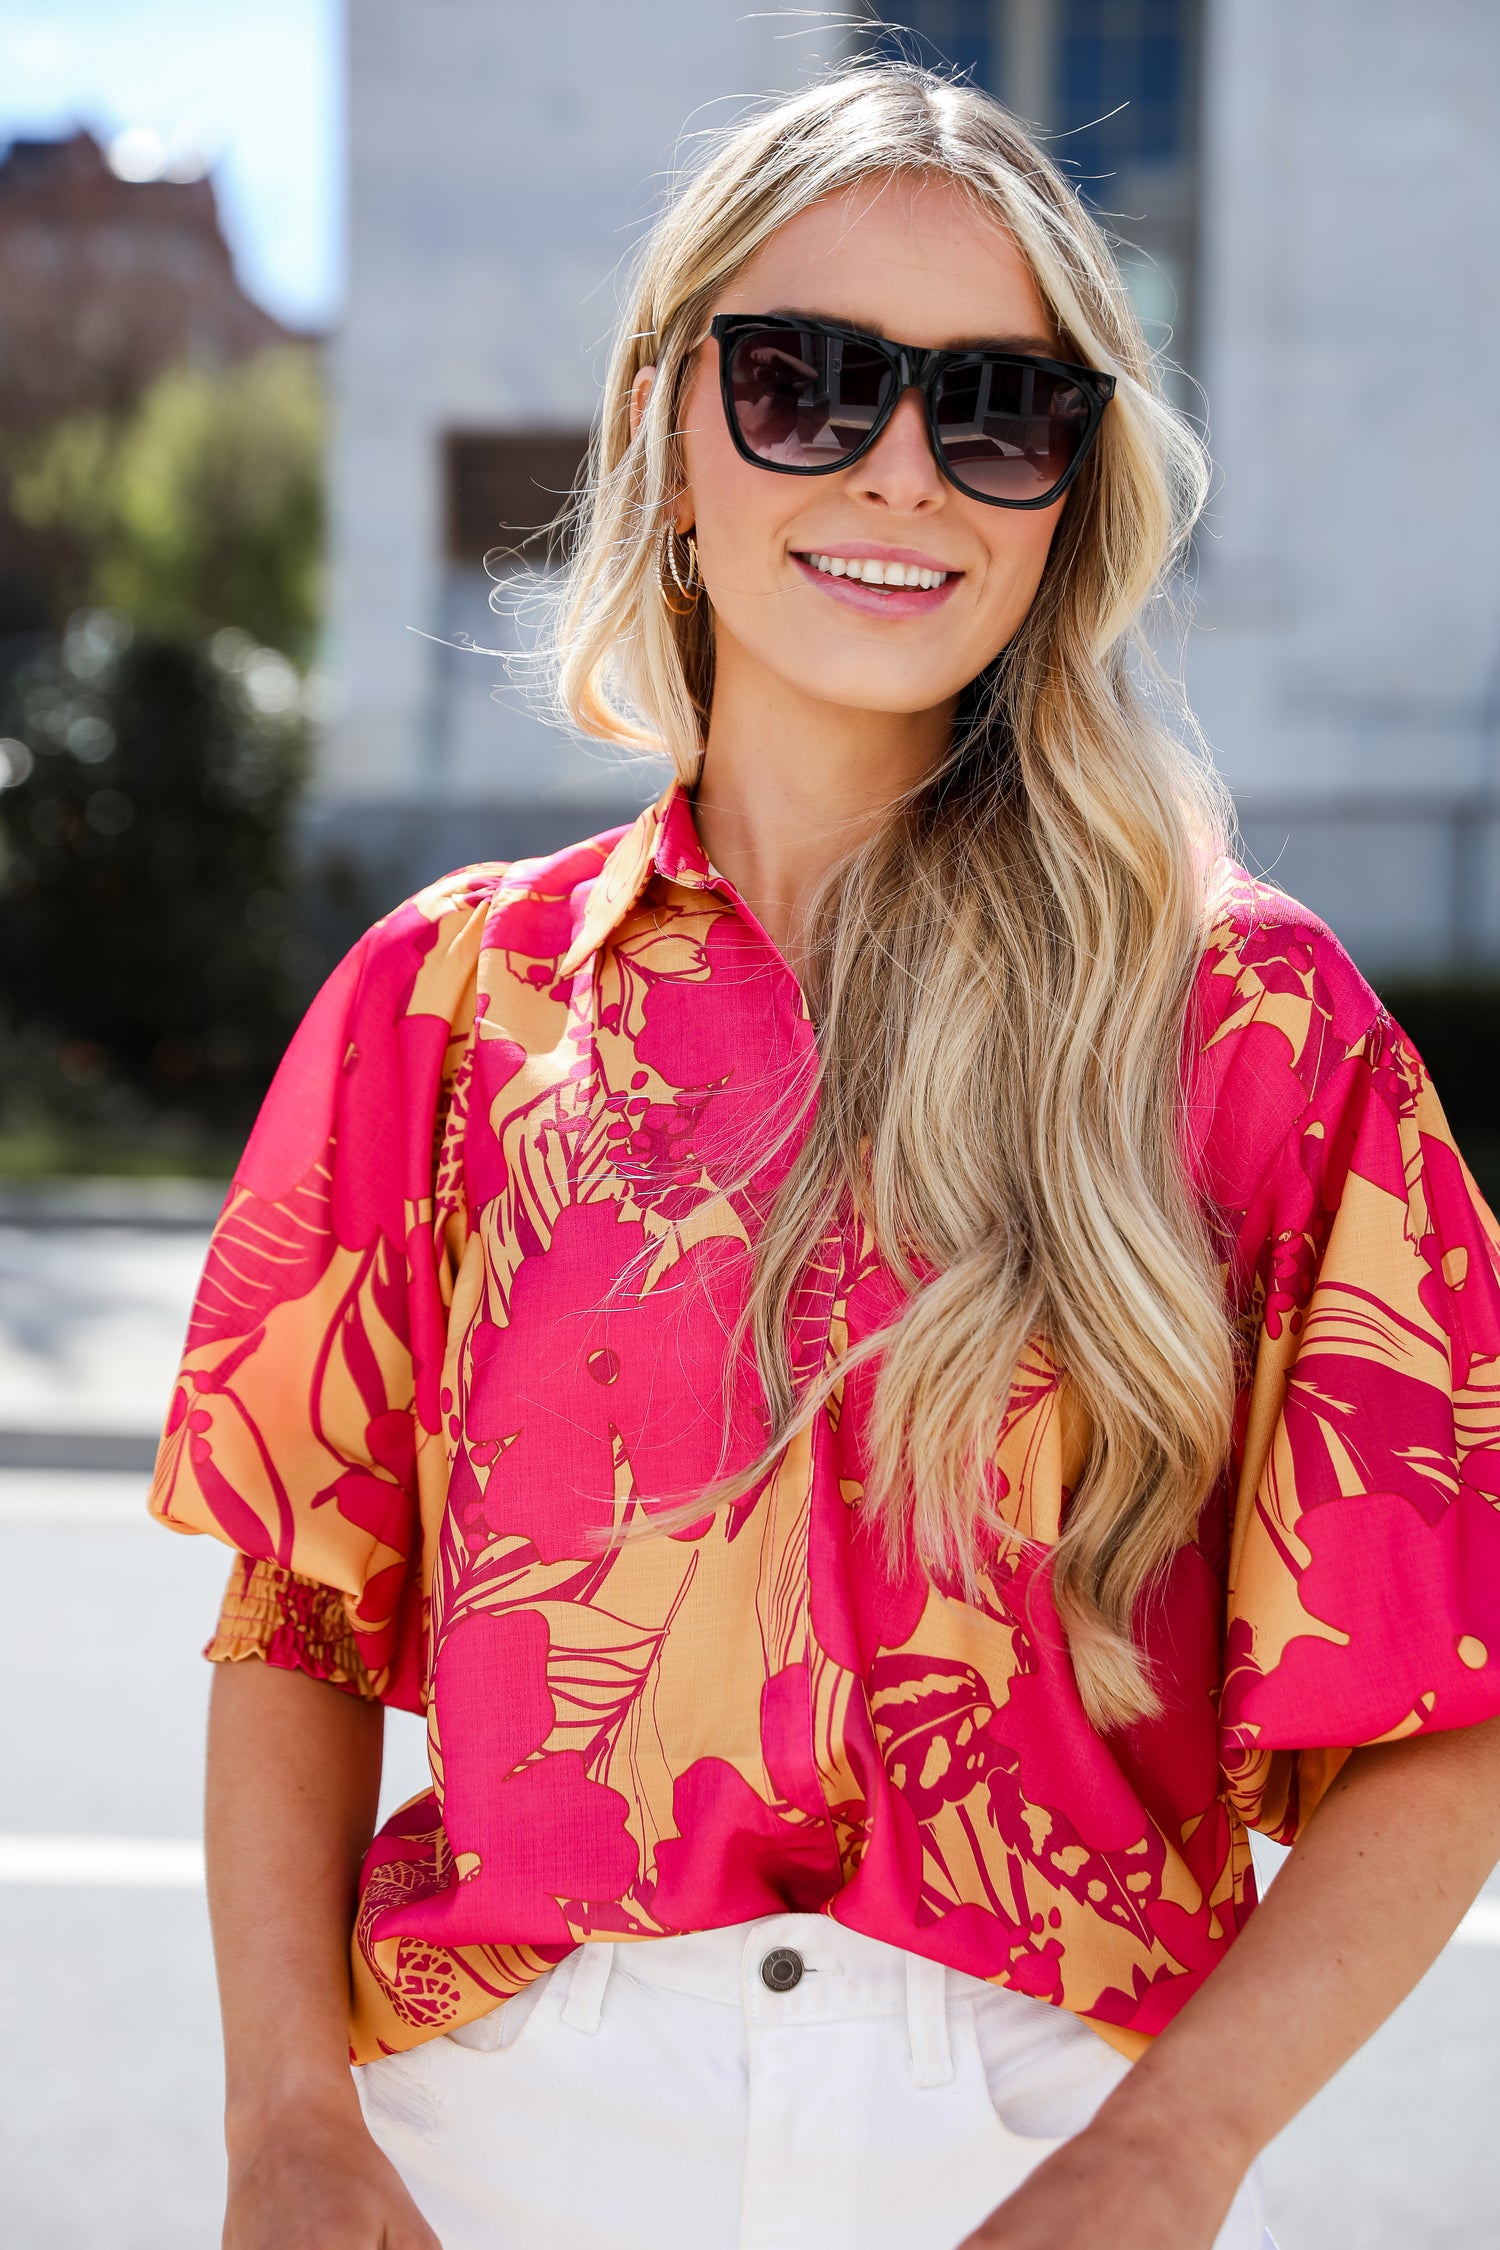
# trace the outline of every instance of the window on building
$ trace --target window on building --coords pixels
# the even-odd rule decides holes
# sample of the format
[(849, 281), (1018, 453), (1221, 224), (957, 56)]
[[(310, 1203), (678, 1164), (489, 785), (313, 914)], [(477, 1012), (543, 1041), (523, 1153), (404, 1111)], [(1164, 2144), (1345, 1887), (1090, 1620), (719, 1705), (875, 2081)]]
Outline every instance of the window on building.
[(1075, 157), (1090, 190), (1096, 176), (1108, 201), (1107, 175), (1118, 170), (1169, 169), (1192, 159), (1193, 149), (1193, 55), (1196, 9), (1186, 0), (1060, 0), (1056, 10), (1056, 67), (1055, 111), (1060, 129), (1076, 137)]
[(914, 6), (889, 11), (889, 20), (879, 24), (869, 44), (876, 53), (933, 66), (950, 65), (993, 92), (998, 90), (1002, 67), (1000, 53), (1003, 37), (1003, 10), (992, 0), (917, 0)]
[(443, 441), (445, 544), (448, 560), (461, 564), (482, 564), (486, 557), (539, 562), (547, 557), (550, 535), (570, 493), (588, 445), (588, 431), (449, 431)]
[(1050, 151), (1110, 228), (1148, 334), (1178, 365), (1191, 366), (1197, 202), (1197, 89), (1202, 0), (905, 0), (891, 0), (866, 43), (875, 51), (959, 69), (1043, 128)]

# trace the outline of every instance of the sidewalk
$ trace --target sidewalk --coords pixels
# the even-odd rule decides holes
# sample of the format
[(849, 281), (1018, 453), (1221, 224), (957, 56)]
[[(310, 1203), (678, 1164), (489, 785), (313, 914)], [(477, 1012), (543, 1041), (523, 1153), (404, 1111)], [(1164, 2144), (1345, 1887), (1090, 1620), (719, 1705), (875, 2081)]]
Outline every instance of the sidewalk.
[(216, 1183), (169, 1180), (88, 1180), (0, 1184), (0, 1467), (149, 1470), (182, 1340), (189, 1305), (224, 1188)]
[[(201, 1884), (183, 1881), (181, 1861), (201, 1831), (203, 1740), (210, 1669), (200, 1657), (228, 1571), (228, 1555), (216, 1541), (171, 1535), (146, 1517), (143, 1476), (0, 1471), (0, 1701), (10, 1718), (0, 1738), (0, 2232), (7, 2250), (205, 2250), (219, 2242), (223, 2187), (221, 2056), (206, 1906)], [(424, 1729), (407, 1714), (393, 1714), (387, 1730), (386, 1810), (425, 1786)], [(5, 1852), (6, 1837), (31, 1840), (30, 1853)], [(135, 1853), (100, 1850), (109, 1839), (136, 1844)]]

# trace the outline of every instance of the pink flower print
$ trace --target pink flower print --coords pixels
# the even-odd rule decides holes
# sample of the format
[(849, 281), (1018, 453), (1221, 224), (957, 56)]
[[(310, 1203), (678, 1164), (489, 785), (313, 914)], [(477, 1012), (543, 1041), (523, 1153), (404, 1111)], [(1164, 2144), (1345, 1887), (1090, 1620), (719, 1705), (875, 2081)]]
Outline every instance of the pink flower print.
[(188, 1335), (187, 1350), (243, 1338), (255, 1332), (280, 1304), (312, 1293), (337, 1248), (329, 1224), (329, 1170), (326, 1150), (321, 1162), (315, 1160), (278, 1201), (267, 1201), (242, 1184), (234, 1186), (214, 1232)]
[(708, 1096), (695, 1115), (695, 1158), (721, 1187), (756, 1172), (756, 1194), (768, 1193), (789, 1168), (798, 1138), (797, 1125), (813, 1087), (812, 1032), (797, 1003), (796, 987), (754, 930), (727, 911), (713, 921), (701, 946), (709, 977), (639, 970), (646, 984), (643, 1028), (634, 1045), (638, 1060), (683, 1094)]
[(340, 1079), (328, 1066), (332, 1057), (346, 1055), (366, 957), (372, 946), (368, 938), (345, 957), (318, 993), (294, 1035), (280, 1068), (275, 1097), (262, 1107), (236, 1171), (236, 1182), (264, 1204), (274, 1204), (291, 1195), (327, 1150), (332, 1133)]
[(1450, 1340), (1456, 1384), (1461, 1388), (1468, 1385), (1475, 1360), (1492, 1361), (1500, 1356), (1500, 1280), (1497, 1276), (1497, 1253), (1471, 1196), (1458, 1153), (1444, 1141), (1427, 1134), (1422, 1135), (1423, 1190), (1432, 1225), (1418, 1247), (1426, 1269), (1418, 1289), (1426, 1313)]
[(391, 1914), (380, 1935), (405, 1933), (454, 1945), (489, 1942), (499, 1930), (515, 1943), (565, 1942), (571, 1933), (560, 1901), (618, 1901), (637, 1878), (638, 1854), (626, 1826), (628, 1804), (618, 1792), (588, 1777), (581, 1756), (568, 1750), (542, 1754), (556, 1713), (547, 1681), (549, 1638), (545, 1620), (534, 1610), (510, 1610), (499, 1615), (475, 1609), (450, 1628), (437, 1654), (432, 1687), (441, 1738), (464, 1743), (464, 1757), (451, 1765), (443, 1795), (443, 1821), (453, 1856), (454, 1880), (440, 1897)]
[(671, 1102), (653, 1101), (636, 1092), (608, 1094), (603, 1103), (604, 1135), (614, 1173), (632, 1187), (636, 1201), (665, 1217), (686, 1217), (701, 1197), (696, 1191), (702, 1168), (695, 1144), (709, 1095), (682, 1096)]
[(569, 1206), (559, 1213), (548, 1249), (523, 1261), (515, 1277), (508, 1327), (480, 1326), (474, 1333), (465, 1432), (471, 1451), (499, 1445), (482, 1499), (468, 1504), (465, 1532), (476, 1543), (500, 1533), (527, 1537), (545, 1561), (596, 1558), (613, 1517), (617, 1486), (626, 1477), (644, 1505), (674, 1503), (699, 1495), (730, 1461), (743, 1461), (763, 1440), (763, 1410), (748, 1355), (742, 1352), (727, 1456), (724, 1435), (724, 1366), (748, 1263), (739, 1243), (719, 1238), (697, 1243), (647, 1292), (641, 1281), (656, 1249), (638, 1221), (622, 1221), (613, 1203)]
[(920, 1822), (932, 1822), (944, 1805), (961, 1802), (978, 1787), (998, 1752), (989, 1730), (997, 1705), (983, 1679), (971, 1664), (886, 1654), (878, 1658), (871, 1671), (870, 1703), (887, 1773)]
[(657, 1844), (657, 1882), (650, 1896), (650, 1912), (665, 1931), (693, 1931), (786, 1911), (817, 1911), (838, 1888), (839, 1870), (831, 1830), (826, 1821), (811, 1822), (767, 1803), (729, 1761), (713, 1757), (696, 1760), (674, 1782), (673, 1801), (677, 1835)]
[[(504, 950), (526, 982), (552, 982), (556, 965), (568, 949), (583, 908), (573, 885), (562, 883), (554, 874), (546, 891), (518, 891), (514, 889), (514, 870), (494, 905), (486, 935), (486, 950)], [(541, 971), (540, 978), (530, 975), (532, 966)]]
[(1306, 1095), (1286, 1033), (1272, 1023), (1250, 1022), (1201, 1054), (1191, 1068), (1192, 1107), (1209, 1113), (1211, 1120), (1198, 1165), (1205, 1192), (1226, 1209), (1239, 1210), (1248, 1203), (1265, 1171), (1267, 1154), (1291, 1129), (1306, 1105)]
[(1257, 1748), (1349, 1747), (1378, 1739), (1414, 1716), (1424, 1727), (1454, 1727), (1478, 1721), (1493, 1712), (1500, 1661), (1500, 1511), (1484, 1493), (1466, 1484), (1436, 1518), (1398, 1493), (1389, 1491), (1331, 1500), (1303, 1515), (1298, 1530), (1313, 1556), (1296, 1585), (1306, 1615), (1333, 1628), (1339, 1639), (1309, 1633), (1290, 1639), (1273, 1671), (1261, 1678), (1241, 1668), (1225, 1686), (1225, 1724), (1246, 1726)]
[(1367, 1291), (1328, 1285), (1319, 1293), (1315, 1340), (1328, 1328), (1368, 1347), (1368, 1357), (1353, 1349), (1342, 1352), (1305, 1346), (1287, 1381), (1282, 1422), (1294, 1465), (1295, 1487), (1305, 1526), (1308, 1511), (1347, 1497), (1352, 1476), (1370, 1493), (1399, 1495), (1431, 1522), (1441, 1517), (1451, 1497), (1456, 1469), (1453, 1406), (1449, 1394), (1393, 1363), (1382, 1348), (1390, 1326), (1389, 1309)]

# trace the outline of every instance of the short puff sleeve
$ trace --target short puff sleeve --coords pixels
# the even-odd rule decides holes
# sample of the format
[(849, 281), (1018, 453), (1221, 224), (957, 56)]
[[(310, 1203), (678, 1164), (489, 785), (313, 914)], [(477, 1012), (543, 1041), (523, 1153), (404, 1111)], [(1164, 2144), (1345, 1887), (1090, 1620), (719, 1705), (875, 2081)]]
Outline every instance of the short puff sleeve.
[(1358, 1036), (1340, 1036), (1334, 1009), (1310, 1098), (1286, 1135), (1243, 1216), (1239, 1247), (1248, 1275), (1253, 1361), (1242, 1414), (1231, 1555), (1221, 1753), (1231, 1796), (1249, 1823), (1289, 1843), (1352, 1748), (1482, 1721), (1500, 1712), (1500, 1232), (1456, 1150), (1426, 1070), (1400, 1028), (1379, 1008)]
[(460, 1101), (485, 911), (499, 870), (475, 868), (434, 887), (378, 924), (336, 969), (299, 1026), (264, 1104), (213, 1234), (152, 1483), (151, 1511), (172, 1528), (215, 1535), (238, 1552), (211, 1656), (258, 1656), (411, 1709), (422, 1707), (425, 1544), (440, 1517), (448, 1473), (439, 1404), (449, 1302), (464, 1232), (462, 1199), (445, 1156), (444, 1122)]

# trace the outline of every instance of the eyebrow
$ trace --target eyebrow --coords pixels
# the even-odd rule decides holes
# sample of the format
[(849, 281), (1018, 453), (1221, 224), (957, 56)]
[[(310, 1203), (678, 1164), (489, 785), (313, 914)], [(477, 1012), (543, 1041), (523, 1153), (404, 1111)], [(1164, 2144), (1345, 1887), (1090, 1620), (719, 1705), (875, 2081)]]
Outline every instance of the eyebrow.
[[(957, 337), (936, 348), (953, 351), (989, 351), (1047, 357), (1056, 357), (1061, 346), (1043, 335), (1003, 335), (974, 335)], [(807, 321), (842, 328), (877, 341), (890, 341), (879, 330), (859, 321), (806, 307), (777, 306), (769, 309), (768, 316), (793, 321)]]

